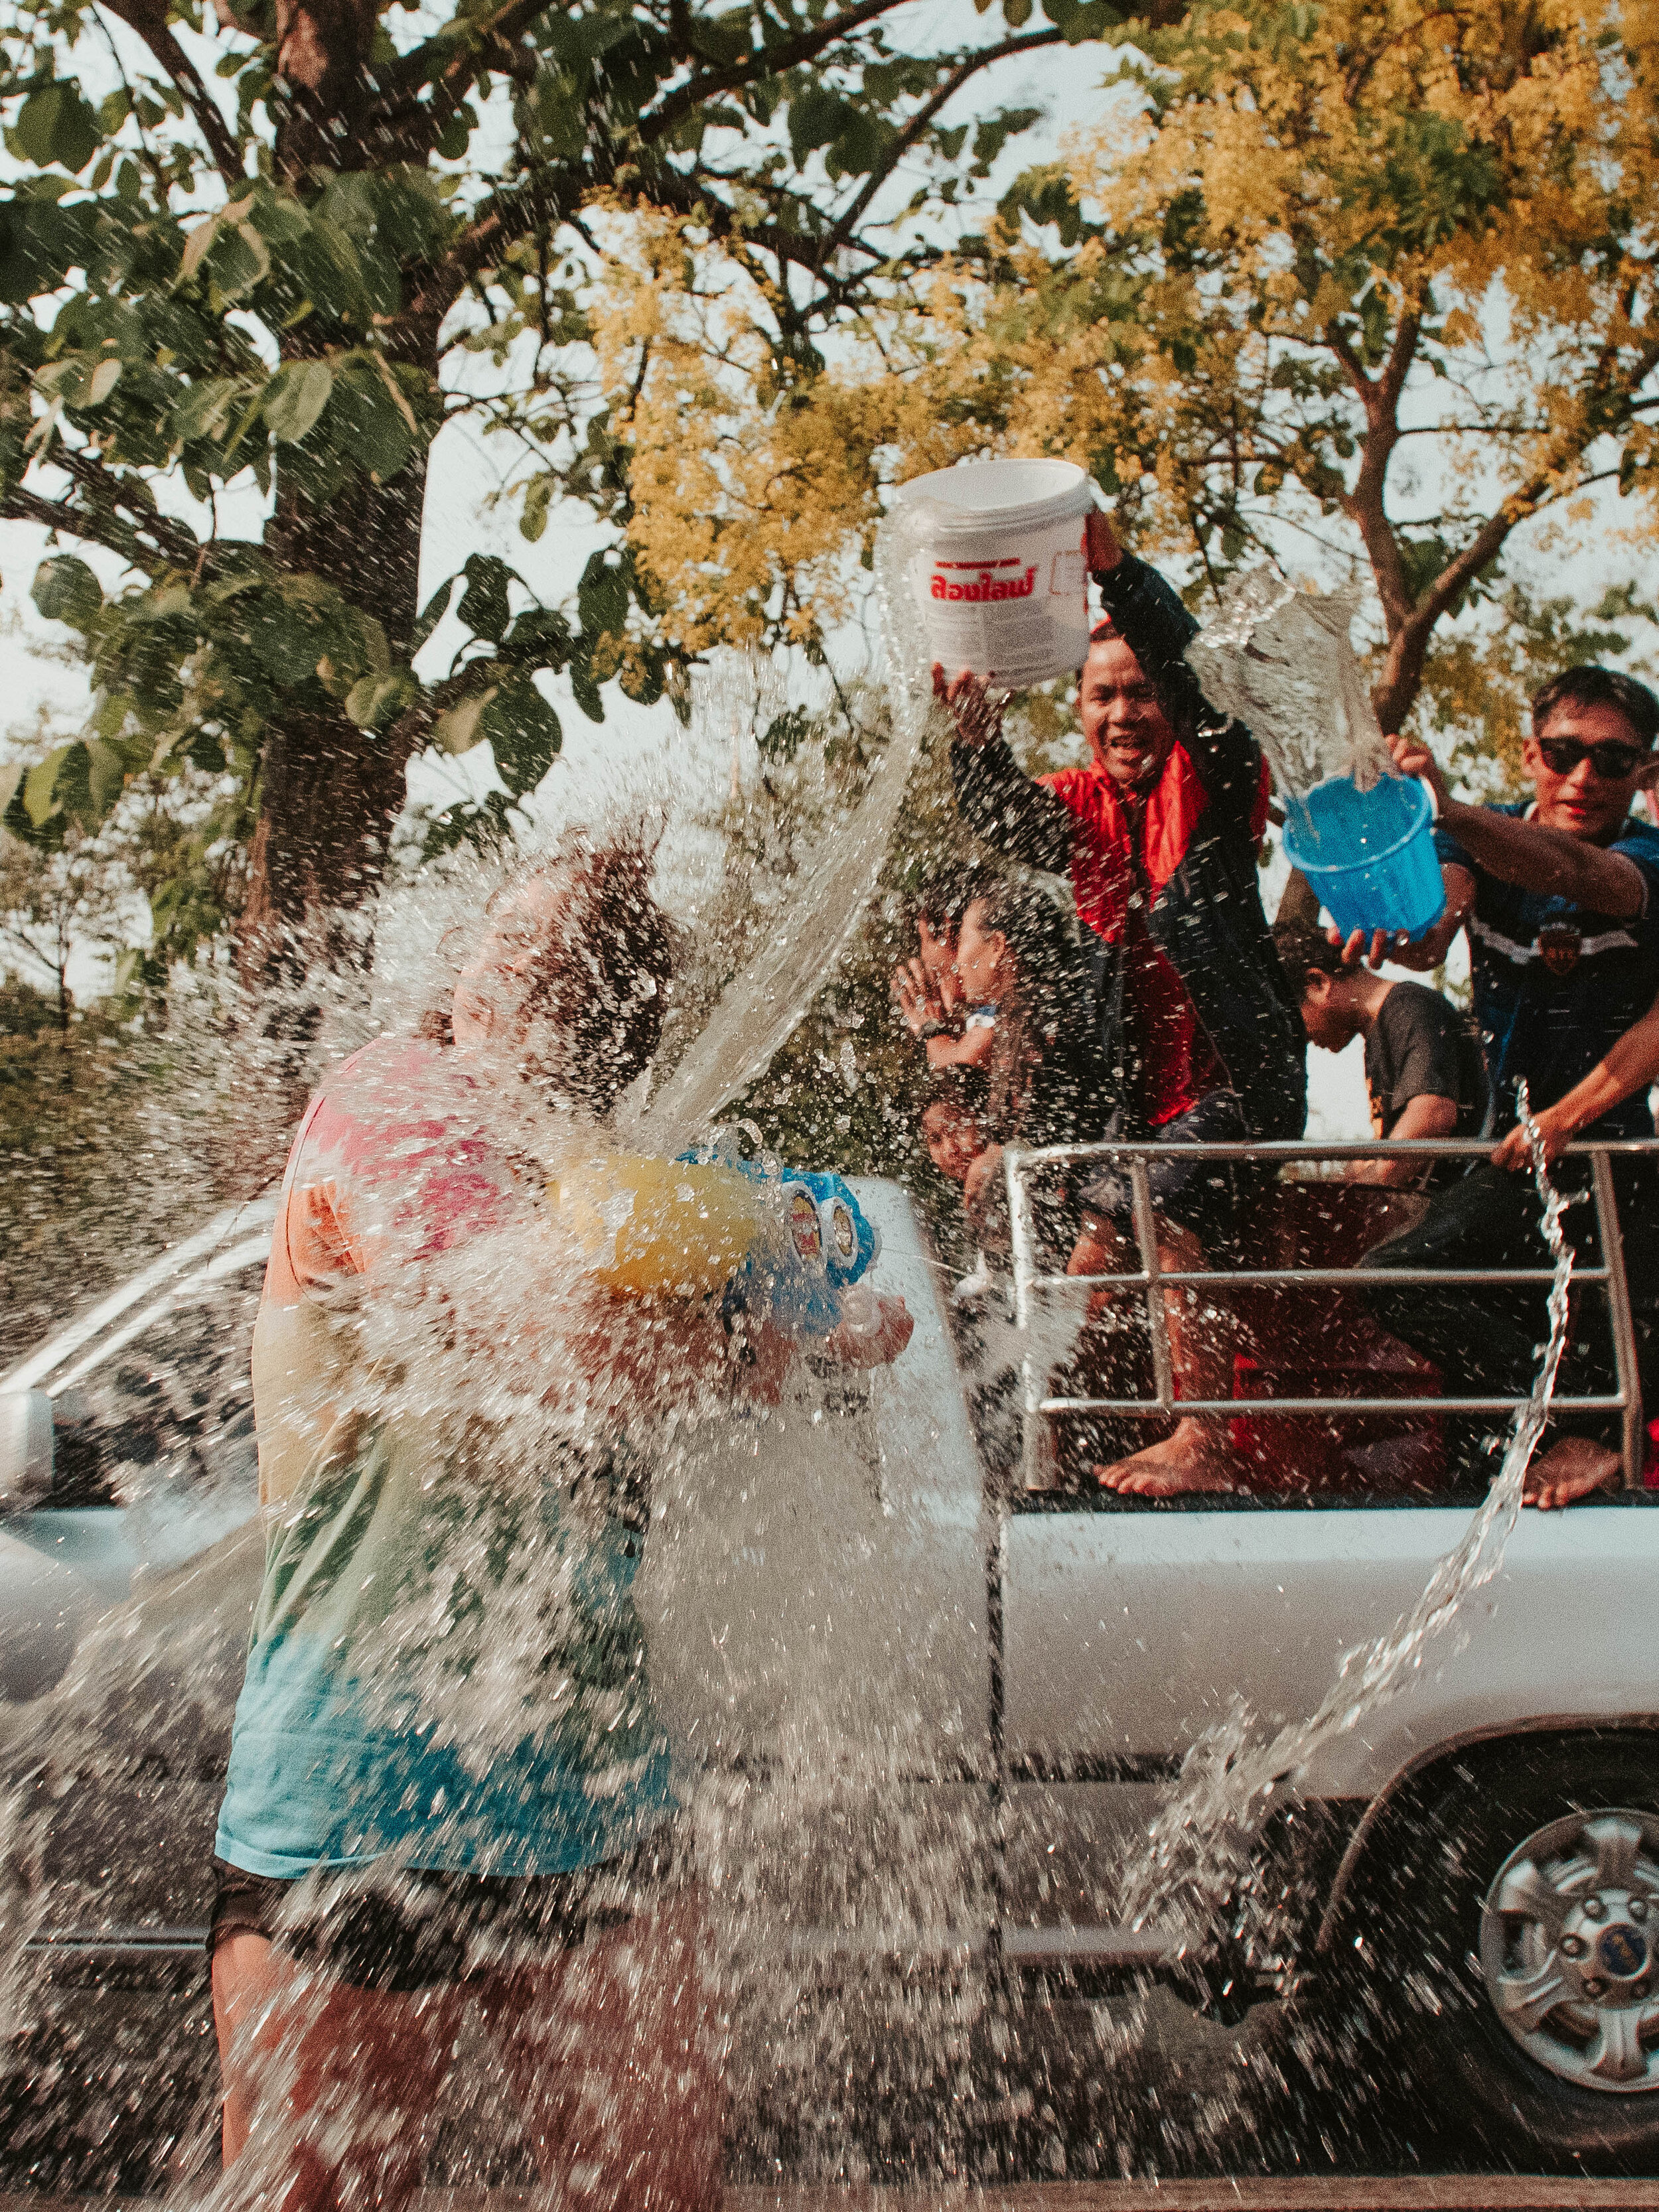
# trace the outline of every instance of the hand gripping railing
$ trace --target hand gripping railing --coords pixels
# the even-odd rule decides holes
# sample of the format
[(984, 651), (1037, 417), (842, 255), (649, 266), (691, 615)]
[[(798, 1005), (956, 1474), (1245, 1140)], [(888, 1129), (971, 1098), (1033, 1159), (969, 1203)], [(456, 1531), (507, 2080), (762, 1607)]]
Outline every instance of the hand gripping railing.
[[(1165, 1157), (1279, 1165), (1293, 1161), (1489, 1158), (1490, 1139), (1426, 1139), (1389, 1141), (1212, 1143), (1185, 1146), (1112, 1143), (1006, 1151), (1017, 1326), (1031, 1340), (1024, 1358), (1024, 1482), (1028, 1490), (1051, 1489), (1055, 1480), (1048, 1420), (1056, 1415), (1096, 1413), (1133, 1418), (1340, 1416), (1509, 1413), (1526, 1401), (1522, 1397), (1290, 1398), (1202, 1401), (1176, 1398), (1164, 1288), (1223, 1291), (1254, 1287), (1548, 1285), (1551, 1268), (1412, 1268), (1311, 1267), (1179, 1271), (1162, 1267), (1148, 1165)], [(1144, 1293), (1154, 1377), (1154, 1396), (1139, 1400), (1052, 1396), (1045, 1389), (1049, 1354), (1031, 1334), (1038, 1298), (1060, 1294), (1076, 1300), (1103, 1288)], [(1028, 1176), (1047, 1167), (1114, 1163), (1127, 1165), (1133, 1235), (1142, 1264), (1136, 1270), (1090, 1276), (1038, 1273), (1038, 1239)], [(1560, 1411), (1617, 1413), (1621, 1416), (1624, 1486), (1641, 1487), (1645, 1453), (1643, 1405), (1611, 1155), (1659, 1155), (1659, 1139), (1570, 1145), (1566, 1157), (1589, 1157), (1601, 1264), (1574, 1268), (1573, 1280), (1607, 1286), (1617, 1389), (1612, 1395), (1555, 1398)]]

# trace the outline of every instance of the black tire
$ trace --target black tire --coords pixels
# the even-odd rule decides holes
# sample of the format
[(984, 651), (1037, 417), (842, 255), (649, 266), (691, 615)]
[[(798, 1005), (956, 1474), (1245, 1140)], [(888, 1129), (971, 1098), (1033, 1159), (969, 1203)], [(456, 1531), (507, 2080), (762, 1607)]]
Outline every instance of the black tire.
[[(1496, 1879), (1516, 1850), (1553, 1824), (1617, 1808), (1659, 1820), (1659, 1734), (1522, 1737), (1476, 1748), (1435, 1771), (1379, 1828), (1346, 1901), (1336, 1933), (1333, 2026), (1351, 2061), (1362, 2052), (1382, 2095), (1425, 2100), (1449, 2119), (1473, 2127), (1483, 2150), (1508, 2165), (1640, 2172), (1659, 2168), (1659, 2053), (1648, 2070), (1654, 2086), (1607, 2089), (1573, 2080), (1572, 2014), (1552, 2014), (1535, 2044), (1555, 2063), (1540, 2063), (1501, 2019), (1481, 1964), (1483, 1909)], [(1595, 2030), (1582, 2046), (1589, 2057), (1601, 2050)], [(1521, 1924), (1492, 1920), (1491, 1931)], [(1644, 1969), (1640, 1988), (1659, 1978)], [(1652, 1919), (1659, 1942), (1659, 1899)], [(1646, 2020), (1648, 2002), (1632, 2000)]]

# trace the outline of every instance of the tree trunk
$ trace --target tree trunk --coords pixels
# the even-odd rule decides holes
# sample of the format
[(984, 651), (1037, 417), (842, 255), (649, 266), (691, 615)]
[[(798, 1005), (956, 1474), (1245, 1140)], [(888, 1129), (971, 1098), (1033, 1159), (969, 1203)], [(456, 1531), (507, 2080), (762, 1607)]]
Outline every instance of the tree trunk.
[[(337, 709), (291, 717), (267, 732), (260, 766), (258, 818), (250, 854), (248, 891), (240, 928), (240, 962), (245, 983), (255, 988), (284, 966), (296, 939), (315, 934), (330, 912), (355, 908), (378, 886), (387, 833), (404, 799), (405, 744), (390, 731), (366, 732)], [(416, 621), (426, 462), (422, 454), (386, 487), (361, 481), (319, 512), (281, 488), (265, 549), (281, 569), (316, 574), (382, 623), (395, 655), (405, 650)]]

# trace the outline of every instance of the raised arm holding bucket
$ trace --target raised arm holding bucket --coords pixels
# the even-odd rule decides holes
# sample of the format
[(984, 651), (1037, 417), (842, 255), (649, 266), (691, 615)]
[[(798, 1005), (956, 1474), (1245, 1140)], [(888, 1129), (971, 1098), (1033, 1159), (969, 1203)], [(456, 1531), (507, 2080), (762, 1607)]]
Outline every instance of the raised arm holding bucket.
[[(1261, 751), (1247, 728), (1212, 709), (1183, 655), (1197, 626), (1163, 578), (1121, 550), (1104, 515), (1091, 511), (1085, 524), (1085, 559), (1100, 585), (1108, 620), (1095, 629), (1083, 666), (1079, 709), (1092, 755), (1090, 766), (1031, 781), (1002, 739), (998, 692), (1013, 672), (935, 662), (933, 684), (957, 723), (951, 762), (959, 808), (978, 836), (1028, 865), (1071, 874), (1079, 915), (1091, 934), (1099, 1024), (1118, 1094), (1103, 1103), (1103, 1124), (1169, 1144), (1300, 1134), (1305, 1114), (1305, 1063), (1300, 1018), (1280, 975), (1257, 889), (1256, 853), (1266, 820), (1267, 779)], [(1187, 1169), (1164, 1159), (1152, 1171), (1161, 1252), (1169, 1267), (1212, 1265), (1231, 1239), (1240, 1179), (1198, 1158)], [(1169, 1439), (1100, 1472), (1110, 1486), (1152, 1492), (1230, 1486), (1233, 1472), (1220, 1428), (1185, 1419)], [(1177, 1298), (1167, 1310), (1181, 1390), (1190, 1398), (1228, 1395), (1231, 1345), (1225, 1326), (1195, 1319)], [(1109, 1176), (1082, 1193), (1088, 1231), (1073, 1257), (1074, 1272), (1107, 1272), (1129, 1247), (1127, 1187)]]

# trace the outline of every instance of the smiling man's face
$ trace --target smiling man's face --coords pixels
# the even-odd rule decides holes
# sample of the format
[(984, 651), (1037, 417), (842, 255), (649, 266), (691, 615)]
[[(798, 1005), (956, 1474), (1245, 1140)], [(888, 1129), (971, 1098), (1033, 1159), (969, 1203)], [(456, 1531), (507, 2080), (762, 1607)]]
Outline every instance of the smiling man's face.
[(1130, 647), (1121, 639), (1110, 636), (1092, 645), (1081, 672), (1079, 715), (1096, 763), (1117, 783), (1131, 789), (1149, 787), (1161, 773), (1176, 736), (1163, 713), (1155, 691)]
[[(1656, 762), (1620, 708), (1607, 703), (1583, 705), (1564, 700), (1548, 714), (1542, 726), (1523, 744), (1522, 763), (1538, 793), (1535, 821), (1585, 842), (1600, 842), (1611, 837), (1626, 817), (1639, 789), (1652, 781)], [(1588, 755), (1563, 769), (1552, 766), (1543, 749), (1564, 742), (1571, 746), (1612, 745), (1629, 768), (1624, 775), (1602, 775)]]

